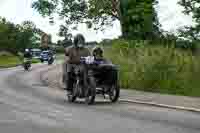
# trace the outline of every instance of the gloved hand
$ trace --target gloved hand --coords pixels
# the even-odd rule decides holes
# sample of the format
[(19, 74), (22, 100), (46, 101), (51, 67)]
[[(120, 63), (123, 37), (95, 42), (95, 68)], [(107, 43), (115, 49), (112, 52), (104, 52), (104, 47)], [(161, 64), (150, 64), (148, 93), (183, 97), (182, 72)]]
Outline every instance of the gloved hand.
[(89, 56), (87, 57), (86, 58), (86, 64), (92, 64), (94, 61), (94, 57), (93, 56)]

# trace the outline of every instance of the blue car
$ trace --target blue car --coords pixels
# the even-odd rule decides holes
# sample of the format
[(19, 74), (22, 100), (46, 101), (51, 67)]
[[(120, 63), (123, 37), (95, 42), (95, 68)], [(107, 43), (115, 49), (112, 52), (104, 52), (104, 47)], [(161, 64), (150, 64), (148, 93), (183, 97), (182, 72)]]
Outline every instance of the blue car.
[(49, 59), (49, 51), (42, 51), (40, 55), (40, 58), (41, 62), (48, 61)]
[(46, 61), (46, 63), (47, 61), (50, 66), (54, 61), (54, 57), (52, 53), (53, 52), (47, 51), (42, 51), (40, 55), (40, 59), (42, 63)]

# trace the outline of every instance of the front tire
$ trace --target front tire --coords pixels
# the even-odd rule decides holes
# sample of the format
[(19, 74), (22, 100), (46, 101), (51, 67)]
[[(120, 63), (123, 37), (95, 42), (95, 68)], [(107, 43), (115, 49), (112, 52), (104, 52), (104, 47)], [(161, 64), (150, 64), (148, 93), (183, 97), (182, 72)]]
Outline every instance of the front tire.
[(71, 91), (72, 91), (71, 94), (67, 94), (68, 100), (70, 103), (75, 102), (77, 97), (75, 93), (74, 89), (77, 89), (74, 87), (77, 87), (77, 84), (75, 83), (74, 82), (73, 87)]
[(48, 61), (48, 65), (52, 65), (54, 60), (52, 59), (51, 59)]
[(70, 103), (75, 102), (76, 98), (77, 97), (72, 94), (67, 94), (68, 99), (68, 103), (69, 101)]
[(96, 95), (96, 85), (95, 78), (94, 77), (90, 77), (89, 80), (89, 87), (87, 87), (87, 90), (85, 99), (85, 103), (88, 105), (94, 104)]
[(27, 71), (29, 70), (30, 66), (30, 64), (26, 63), (24, 65), (24, 70)]

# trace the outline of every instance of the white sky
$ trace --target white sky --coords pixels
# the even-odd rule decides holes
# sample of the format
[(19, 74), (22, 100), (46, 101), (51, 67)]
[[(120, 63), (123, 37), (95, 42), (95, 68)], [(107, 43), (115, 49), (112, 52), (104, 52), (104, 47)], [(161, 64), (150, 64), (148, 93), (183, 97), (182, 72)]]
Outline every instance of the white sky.
[[(38, 13), (31, 8), (31, 2), (34, 0), (0, 0), (0, 16), (6, 17), (9, 21), (11, 21), (15, 23), (20, 23), (25, 20), (30, 20), (34, 22), (37, 26), (39, 28), (40, 28), (47, 33), (53, 34), (52, 35), (53, 41), (56, 42), (59, 38), (57, 35), (59, 28), (59, 24), (63, 22), (57, 20), (55, 25), (50, 25), (48, 19), (45, 19), (41, 17)], [(186, 25), (190, 25), (192, 24), (192, 20), (190, 16), (186, 16), (181, 13), (182, 8), (176, 4), (178, 0), (159, 0), (158, 12), (159, 10), (158, 16), (164, 30), (171, 31), (176, 31), (177, 28)], [(116, 22), (112, 28), (108, 28), (104, 33), (100, 32), (96, 33), (95, 31), (86, 29), (86, 26), (82, 25), (79, 26), (79, 32), (84, 34), (84, 37), (85, 35), (87, 41), (92, 41), (96, 40), (99, 41), (104, 38), (114, 38), (120, 35), (120, 26), (118, 22)], [(76, 31), (72, 33), (77, 33)]]

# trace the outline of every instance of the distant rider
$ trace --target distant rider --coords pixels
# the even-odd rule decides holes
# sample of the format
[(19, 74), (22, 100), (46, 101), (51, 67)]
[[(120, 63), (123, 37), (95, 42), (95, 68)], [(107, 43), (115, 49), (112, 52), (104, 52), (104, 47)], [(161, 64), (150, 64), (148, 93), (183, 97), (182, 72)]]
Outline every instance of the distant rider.
[(24, 56), (24, 62), (23, 60), (24, 65), (27, 63), (31, 64), (32, 55), (30, 50), (29, 49), (25, 49)]
[(25, 49), (24, 55), (24, 59), (25, 58), (31, 59), (32, 57), (31, 51), (29, 49)]

